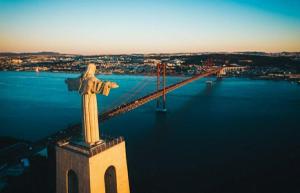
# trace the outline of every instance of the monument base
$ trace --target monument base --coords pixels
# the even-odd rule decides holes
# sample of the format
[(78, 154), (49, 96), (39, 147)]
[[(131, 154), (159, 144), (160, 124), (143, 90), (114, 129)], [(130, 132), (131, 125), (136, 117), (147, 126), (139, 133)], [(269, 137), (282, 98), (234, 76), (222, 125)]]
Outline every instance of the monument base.
[(59, 193), (130, 193), (129, 184), (127, 166), (125, 143), (124, 139), (121, 137), (110, 140), (104, 140), (103, 142), (90, 147), (80, 144), (72, 142), (59, 142), (56, 148), (56, 192)]

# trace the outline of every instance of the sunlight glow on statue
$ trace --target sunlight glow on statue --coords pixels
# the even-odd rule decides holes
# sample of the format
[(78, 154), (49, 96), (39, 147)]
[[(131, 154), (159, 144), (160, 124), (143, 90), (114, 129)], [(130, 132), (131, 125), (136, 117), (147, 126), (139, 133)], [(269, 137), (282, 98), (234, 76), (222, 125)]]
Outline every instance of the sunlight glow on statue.
[(79, 78), (68, 78), (65, 82), (67, 83), (69, 91), (78, 91), (82, 96), (82, 122), (84, 142), (90, 146), (95, 144), (100, 141), (99, 133), (98, 114), (97, 101), (96, 94), (100, 94), (108, 96), (111, 88), (118, 88), (119, 86), (114, 82), (106, 81), (102, 81), (96, 78), (95, 75), (96, 68), (95, 64), (89, 63), (86, 70)]

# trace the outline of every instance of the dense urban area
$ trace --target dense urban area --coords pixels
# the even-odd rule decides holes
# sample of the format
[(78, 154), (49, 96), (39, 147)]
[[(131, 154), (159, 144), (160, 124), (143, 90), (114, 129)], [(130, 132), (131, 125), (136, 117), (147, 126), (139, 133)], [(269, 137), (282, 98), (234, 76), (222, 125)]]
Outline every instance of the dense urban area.
[(249, 70), (241, 72), (237, 72), (228, 75), (242, 76), (254, 78), (271, 79), (280, 79), (298, 81), (300, 80), (300, 52), (294, 52), (269, 53), (259, 52), (247, 52), (225, 53), (204, 53), (182, 54), (155, 54), (107, 55), (93, 55), (89, 56), (77, 55), (63, 54), (52, 52), (41, 52), (37, 53), (0, 53), (0, 71), (35, 71), (39, 72), (43, 71), (56, 72), (75, 72), (84, 71), (86, 63), (95, 63), (99, 74), (136, 74), (153, 75), (156, 71), (156, 65), (159, 63), (165, 63), (167, 66), (167, 75), (193, 75), (203, 72), (206, 68), (204, 67), (207, 62), (217, 66), (247, 66)]

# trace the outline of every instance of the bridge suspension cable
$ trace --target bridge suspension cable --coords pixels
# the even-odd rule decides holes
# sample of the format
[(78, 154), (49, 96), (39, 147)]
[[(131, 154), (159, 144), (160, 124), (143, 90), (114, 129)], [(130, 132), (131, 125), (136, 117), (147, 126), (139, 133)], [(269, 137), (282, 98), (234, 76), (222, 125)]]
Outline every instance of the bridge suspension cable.
[(144, 76), (142, 80), (140, 81), (133, 87), (128, 91), (123, 94), (112, 102), (105, 110), (103, 110), (104, 113), (109, 111), (129, 102), (131, 100), (135, 100), (133, 99), (138, 98), (139, 94), (142, 93), (143, 89), (151, 83), (151, 78), (148, 77), (153, 75), (153, 73), (148, 76)]

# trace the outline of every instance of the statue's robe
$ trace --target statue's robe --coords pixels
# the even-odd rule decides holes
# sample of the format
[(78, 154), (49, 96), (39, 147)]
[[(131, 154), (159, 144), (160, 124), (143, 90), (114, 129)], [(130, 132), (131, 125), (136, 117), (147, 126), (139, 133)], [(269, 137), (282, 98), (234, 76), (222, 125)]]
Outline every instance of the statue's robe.
[(110, 93), (110, 88), (111, 82), (104, 82), (99, 80), (95, 77), (89, 77), (87, 78), (78, 78), (74, 79), (70, 78), (66, 80), (69, 90), (78, 90), (82, 97), (82, 114), (83, 112), (82, 121), (82, 125), (83, 129), (84, 139), (86, 143), (92, 145), (100, 140), (99, 135), (98, 114), (97, 101), (96, 94), (101, 94), (106, 96)]

